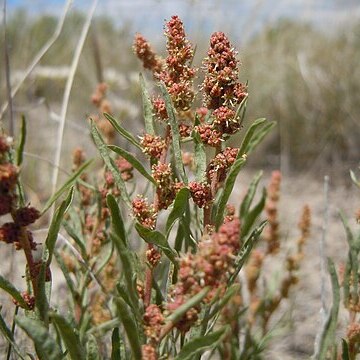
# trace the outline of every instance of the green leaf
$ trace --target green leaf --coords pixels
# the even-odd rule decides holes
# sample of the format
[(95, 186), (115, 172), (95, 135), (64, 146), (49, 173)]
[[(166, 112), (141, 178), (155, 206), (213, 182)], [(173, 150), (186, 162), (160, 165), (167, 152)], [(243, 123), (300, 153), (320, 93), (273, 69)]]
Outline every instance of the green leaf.
[(134, 318), (131, 314), (130, 309), (123, 299), (117, 297), (115, 300), (117, 306), (117, 310), (120, 318), (124, 327), (130, 346), (132, 350), (132, 354), (134, 359), (142, 359), (141, 348), (141, 330), (138, 326)]
[(9, 281), (0, 275), (0, 288), (1, 288), (5, 291), (12, 296), (12, 298), (16, 300), (23, 308), (28, 309), (28, 307), (21, 294)]
[(54, 339), (50, 336), (48, 329), (44, 326), (42, 322), (28, 317), (21, 317), (17, 316), (15, 319), (19, 327), (23, 329), (26, 333), (33, 341), (35, 345), (37, 355), (38, 355), (40, 360), (58, 360), (63, 358), (63, 355), (58, 345)]
[(24, 115), (22, 115), (21, 118), (21, 123), (20, 138), (19, 145), (17, 149), (17, 153), (16, 160), (17, 166), (21, 166), (21, 165), (23, 161), (23, 153), (24, 151), (26, 138), (27, 132), (26, 120)]
[(108, 145), (108, 148), (124, 158), (125, 159), (130, 163), (132, 164), (134, 168), (140, 172), (145, 178), (155, 185), (157, 185), (155, 181), (151, 175), (144, 167), (140, 161), (136, 159), (136, 157), (132, 154), (117, 146), (113, 145)]
[(90, 160), (86, 162), (77, 170), (77, 171), (72, 174), (60, 189), (56, 191), (54, 195), (49, 199), (44, 208), (42, 211), (42, 215), (52, 206), (54, 202), (58, 200), (62, 194), (66, 192), (75, 182), (78, 178), (84, 171), (92, 162), (94, 160)]
[(112, 223), (113, 231), (121, 240), (124, 246), (128, 247), (128, 241), (123, 219), (119, 206), (116, 200), (112, 194), (108, 194), (106, 198), (108, 208), (110, 209)]
[(217, 230), (222, 223), (223, 223), (225, 208), (234, 187), (237, 176), (242, 168), (246, 162), (245, 158), (238, 157), (230, 168), (228, 176), (226, 178), (223, 191), (216, 207), (217, 211), (215, 218), (215, 223)]
[(347, 341), (344, 339), (342, 339), (342, 360), (350, 360), (349, 350)]
[(51, 263), (56, 241), (57, 240), (59, 231), (62, 223), (63, 218), (69, 207), (73, 199), (74, 192), (74, 188), (71, 188), (66, 198), (57, 209), (51, 222), (45, 244), (48, 251), (48, 265)]
[(274, 127), (276, 123), (267, 121), (264, 117), (259, 119), (255, 120), (246, 133), (243, 141), (240, 148), (239, 152), (239, 156), (248, 155), (262, 140), (270, 130)]
[(84, 242), (77, 233), (75, 229), (72, 227), (68, 221), (64, 221), (62, 224), (64, 228), (67, 233), (74, 241), (78, 246), (80, 248), (81, 256), (85, 259), (88, 257), (87, 252), (86, 246)]
[(220, 310), (228, 303), (235, 294), (239, 293), (240, 289), (240, 284), (235, 283), (228, 288), (225, 293), (221, 298), (219, 302), (213, 307), (205, 320), (207, 321), (209, 320), (216, 315), (219, 314)]
[(194, 338), (184, 345), (174, 360), (189, 360), (194, 359), (194, 356), (202, 354), (205, 350), (213, 349), (217, 347), (229, 329), (229, 327), (223, 327), (221, 329), (206, 335)]
[[(0, 331), (3, 335), (7, 341), (15, 351), (19, 357), (20, 359), (24, 360), (25, 358), (15, 341), (13, 334), (9, 328), (7, 326), (1, 314), (0, 315)], [(1, 311), (1, 306), (0, 309)]]
[(357, 244), (356, 240), (355, 242), (355, 237), (351, 229), (345, 216), (342, 211), (340, 211), (340, 215), (346, 234), (346, 236), (349, 247), (357, 252), (359, 252), (360, 250), (360, 244)]
[(74, 328), (69, 324), (67, 320), (60, 315), (53, 312), (50, 314), (50, 318), (57, 328), (66, 347), (69, 355), (72, 360), (85, 360), (85, 350), (82, 345), (79, 337)]
[(121, 126), (115, 118), (113, 118), (110, 114), (104, 113), (104, 115), (112, 125), (114, 128), (118, 133), (132, 144), (142, 151), (142, 148), (140, 144), (133, 135)]
[(140, 73), (139, 77), (142, 95), (143, 107), (143, 113), (146, 133), (153, 135), (155, 135), (155, 132), (153, 118), (153, 106), (148, 93), (144, 79), (143, 75)]
[(89, 360), (101, 360), (101, 358), (98, 346), (96, 339), (93, 335), (89, 335), (89, 337), (86, 346), (86, 359)]
[(314, 359), (325, 360), (329, 350), (335, 343), (335, 333), (337, 325), (339, 308), (340, 298), (340, 289), (338, 280), (334, 264), (332, 260), (328, 259), (328, 270), (331, 278), (332, 290), (333, 304), (323, 328), (320, 334), (320, 337), (317, 348), (315, 349), (315, 353), (313, 356)]
[(134, 311), (137, 311), (138, 307), (138, 302), (137, 291), (134, 285), (133, 278), (134, 274), (136, 274), (134, 263), (134, 255), (130, 250), (128, 246), (128, 242), (123, 219), (118, 205), (114, 197), (110, 193), (107, 196), (107, 204), (110, 210), (111, 216), (112, 226), (111, 235), (110, 237), (118, 253), (122, 263), (122, 270), (124, 275), (127, 288), (128, 294), (131, 300)]
[(240, 213), (240, 219), (243, 220), (245, 216), (248, 212), (250, 208), (252, 202), (259, 182), (264, 172), (260, 171), (254, 176), (254, 177), (250, 185), (246, 195), (243, 201), (242, 201), (239, 213)]
[(195, 178), (197, 182), (204, 182), (206, 178), (206, 156), (205, 147), (201, 140), (199, 134), (193, 130), (192, 135), (193, 139), (195, 143), (195, 158), (194, 156), (196, 172), (195, 173)]
[(107, 167), (111, 172), (114, 177), (116, 184), (119, 188), (121, 197), (124, 201), (128, 207), (131, 207), (131, 203), (129, 195), (124, 181), (121, 175), (120, 171), (114, 162), (114, 161), (110, 156), (107, 146), (104, 141), (102, 137), (96, 127), (92, 121), (91, 126), (91, 130), (92, 136), (100, 154), (104, 162)]
[(235, 263), (235, 269), (230, 278), (228, 282), (228, 286), (229, 285), (233, 284), (236, 279), (237, 276), (243, 266), (247, 260), (253, 248), (259, 239), (262, 232), (267, 223), (266, 219), (254, 230), (253, 231), (249, 237), (244, 243), (242, 247)]
[(179, 307), (171, 314), (166, 318), (166, 321), (169, 322), (175, 323), (180, 320), (185, 313), (193, 307), (199, 304), (205, 297), (208, 293), (210, 289), (209, 287), (205, 287), (205, 288), (191, 298), (185, 303), (183, 304)]
[(117, 327), (113, 329), (112, 336), (112, 345), (111, 356), (111, 360), (124, 360), (125, 358), (125, 353), (124, 344), (120, 336), (119, 328)]
[(172, 249), (169, 244), (166, 238), (163, 234), (158, 231), (154, 230), (151, 230), (146, 227), (145, 227), (139, 223), (138, 222), (135, 226), (136, 229), (141, 238), (142, 238), (148, 243), (153, 244), (158, 246), (175, 266), (178, 267), (178, 262), (177, 264), (176, 258), (178, 255), (175, 250)]
[(241, 228), (241, 238), (245, 238), (248, 234), (251, 228), (263, 210), (266, 202), (266, 197), (267, 195), (266, 188), (263, 188), (263, 191), (262, 196), (258, 203), (255, 205), (253, 209), (246, 213), (246, 214), (243, 220), (243, 224)]
[(75, 285), (72, 279), (64, 262), (60, 254), (55, 250), (54, 252), (54, 256), (59, 267), (63, 274), (68, 287), (74, 299), (77, 293), (75, 289)]
[(175, 115), (175, 111), (172, 103), (171, 98), (164, 84), (160, 82), (160, 87), (162, 95), (165, 101), (166, 108), (169, 119), (172, 135), (172, 146), (176, 169), (180, 175), (182, 180), (187, 186), (188, 180), (185, 171), (182, 159), (180, 140), (179, 128), (178, 127), (179, 125), (176, 119)]
[(189, 196), (190, 198), (190, 193), (189, 189), (185, 188), (182, 188), (176, 195), (172, 210), (169, 215), (166, 224), (166, 232), (168, 235), (170, 231), (175, 222), (180, 218), (181, 218), (185, 211), (187, 207)]

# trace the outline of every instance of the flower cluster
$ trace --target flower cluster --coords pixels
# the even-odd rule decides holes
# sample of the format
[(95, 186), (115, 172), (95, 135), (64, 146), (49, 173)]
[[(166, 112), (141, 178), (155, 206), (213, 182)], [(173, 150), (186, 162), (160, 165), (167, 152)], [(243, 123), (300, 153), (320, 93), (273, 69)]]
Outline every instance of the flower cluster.
[(280, 247), (279, 229), (278, 212), (278, 208), (277, 210), (279, 200), (281, 179), (281, 175), (280, 171), (273, 171), (272, 174), (270, 183), (268, 187), (268, 197), (265, 209), (266, 209), (269, 225), (266, 230), (264, 236), (266, 241), (268, 245), (267, 249), (267, 253), (274, 254), (278, 252)]
[(196, 70), (190, 67), (190, 64), (193, 57), (193, 51), (190, 43), (186, 38), (183, 24), (178, 16), (174, 16), (165, 24), (165, 34), (167, 38), (167, 49), (168, 55), (166, 59), (166, 65), (164, 70), (159, 74), (158, 79), (164, 83), (172, 99), (175, 108), (180, 111), (185, 111), (189, 109), (194, 98), (194, 92), (192, 88), (193, 80)]
[(211, 180), (215, 174), (220, 182), (225, 179), (227, 170), (231, 167), (235, 161), (238, 155), (239, 149), (237, 148), (226, 147), (223, 151), (216, 155), (211, 161), (208, 166), (208, 173)]
[(145, 334), (150, 341), (155, 343), (159, 341), (160, 334), (161, 332), (161, 328), (164, 322), (164, 317), (161, 310), (157, 305), (153, 304), (150, 304), (146, 309), (143, 317), (144, 325), (144, 330)]
[(142, 62), (143, 67), (153, 72), (154, 75), (160, 73), (163, 67), (163, 61), (155, 53), (152, 48), (150, 44), (141, 34), (137, 33), (135, 36), (133, 47), (134, 51), (137, 56)]
[(157, 213), (155, 211), (153, 205), (149, 205), (149, 204), (145, 198), (144, 198), (140, 195), (138, 195), (132, 202), (132, 210), (133, 214), (139, 223), (146, 227), (150, 229), (154, 229), (156, 224)]
[(203, 123), (195, 127), (194, 130), (199, 134), (200, 138), (201, 141), (205, 144), (212, 147), (218, 147), (221, 143), (223, 141), (222, 137), (222, 133), (213, 126), (212, 124)]
[[(234, 270), (234, 262), (240, 247), (240, 222), (238, 218), (234, 216), (233, 220), (225, 223), (220, 227), (218, 232), (213, 233), (211, 236), (207, 235), (200, 241), (197, 254), (188, 253), (181, 257), (180, 261), (179, 278), (178, 282), (173, 289), (171, 293), (172, 296), (167, 305), (167, 310), (171, 312), (176, 310), (180, 306), (189, 298), (193, 296), (207, 286), (211, 287), (210, 291), (204, 299), (205, 302), (210, 302), (217, 292), (222, 292), (225, 288), (227, 280)], [(197, 306), (190, 309), (179, 322), (174, 325), (183, 332), (188, 331), (192, 325), (197, 320), (200, 306)]]
[(112, 110), (110, 102), (106, 98), (106, 94), (108, 87), (106, 83), (101, 83), (97, 85), (94, 95), (92, 95), (91, 100), (98, 110), (98, 115), (92, 115), (91, 118), (96, 122), (97, 126), (101, 132), (104, 136), (107, 142), (110, 143), (114, 141), (116, 133), (114, 129), (107, 119), (102, 114), (105, 113), (111, 114)]
[(201, 183), (193, 181), (188, 184), (191, 195), (192, 198), (195, 204), (200, 208), (206, 207), (212, 200), (212, 196), (210, 186), (206, 183)]
[(204, 62), (204, 67), (206, 71), (206, 75), (202, 87), (204, 91), (204, 100), (207, 107), (214, 110), (224, 106), (233, 106), (241, 102), (247, 95), (245, 86), (238, 82), (238, 62), (236, 58), (236, 53), (225, 34), (221, 32), (216, 32), (211, 36), (210, 43), (210, 48), (208, 51), (208, 56)]
[(159, 97), (155, 97), (152, 99), (152, 103), (154, 111), (159, 120), (167, 121), (168, 120), (168, 116), (166, 108), (165, 101), (161, 98)]
[(36, 243), (33, 238), (32, 233), (26, 229), (27, 226), (35, 222), (40, 216), (40, 212), (33, 207), (27, 206), (19, 207), (17, 203), (16, 186), (18, 179), (19, 169), (8, 160), (8, 153), (10, 149), (10, 140), (4, 136), (0, 136), (0, 216), (11, 214), (13, 221), (5, 223), (0, 227), (0, 241), (11, 244), (14, 244), (15, 248), (19, 250), (23, 248), (24, 244), (29, 247), (30, 251), (36, 249)]
[(150, 134), (144, 134), (144, 136), (140, 138), (140, 143), (143, 149), (143, 152), (147, 155), (153, 158), (158, 159), (160, 158), (163, 152), (166, 147), (166, 141), (159, 136), (155, 136)]

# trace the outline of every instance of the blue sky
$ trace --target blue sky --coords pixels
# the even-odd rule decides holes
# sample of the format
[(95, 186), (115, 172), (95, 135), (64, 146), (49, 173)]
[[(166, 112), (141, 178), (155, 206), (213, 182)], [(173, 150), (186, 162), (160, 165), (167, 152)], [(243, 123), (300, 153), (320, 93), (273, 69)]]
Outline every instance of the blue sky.
[[(347, 22), (360, 20), (360, 0), (354, 0), (227, 0), (99, 0), (96, 14), (106, 14), (113, 18), (119, 25), (130, 21), (137, 30), (146, 33), (158, 33), (164, 21), (174, 14), (179, 15), (186, 23), (187, 28), (192, 31), (202, 31), (204, 35), (220, 28), (224, 31), (240, 32), (244, 38), (260, 27), (275, 21), (281, 17), (290, 17), (311, 22), (326, 29), (333, 30)], [(66, 0), (7, 0), (9, 14), (20, 7), (27, 9), (29, 13), (34, 15), (44, 13), (57, 15), (61, 12)], [(90, 7), (91, 0), (73, 0), (72, 11), (81, 9), (85, 11)]]

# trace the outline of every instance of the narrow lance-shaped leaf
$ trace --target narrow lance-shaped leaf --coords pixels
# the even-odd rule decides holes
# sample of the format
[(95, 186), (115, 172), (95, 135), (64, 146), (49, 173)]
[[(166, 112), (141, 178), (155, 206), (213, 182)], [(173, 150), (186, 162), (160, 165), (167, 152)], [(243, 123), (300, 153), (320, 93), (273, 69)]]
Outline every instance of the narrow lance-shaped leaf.
[(252, 181), (250, 185), (246, 195), (243, 200), (241, 204), (239, 213), (240, 215), (240, 220), (244, 219), (245, 215), (249, 210), (255, 194), (259, 182), (262, 176), (263, 172), (259, 171), (255, 176)]
[(166, 223), (166, 232), (168, 235), (172, 227), (177, 219), (181, 218), (185, 211), (188, 203), (188, 201), (190, 194), (189, 189), (185, 188), (182, 188), (177, 194), (174, 202), (172, 211), (170, 213)]
[(128, 207), (131, 207), (130, 197), (129, 197), (124, 180), (123, 180), (120, 172), (114, 161), (110, 156), (107, 146), (104, 141), (98, 130), (93, 122), (92, 122), (91, 126), (91, 130), (92, 136), (102, 158), (104, 162), (107, 167), (111, 172), (114, 177), (116, 184), (119, 188), (121, 197), (124, 201)]
[(184, 345), (174, 360), (189, 360), (194, 359), (195, 356), (201, 354), (207, 350), (216, 348), (219, 344), (229, 329), (229, 327), (223, 327), (221, 329), (206, 335), (194, 338)]
[(176, 259), (178, 255), (175, 250), (173, 250), (166, 239), (165, 235), (164, 235), (158, 231), (154, 230), (151, 230), (138, 223), (135, 226), (135, 227), (140, 236), (148, 243), (156, 245), (160, 248), (173, 264), (177, 267), (178, 265)]
[(110, 193), (107, 197), (107, 204), (110, 210), (112, 222), (112, 230), (110, 238), (114, 244), (122, 263), (122, 269), (124, 276), (129, 297), (131, 300), (133, 311), (137, 311), (138, 298), (137, 297), (137, 292), (133, 282), (133, 275), (136, 273), (133, 261), (134, 261), (134, 257), (128, 247), (128, 243), (123, 221), (117, 202)]
[(25, 146), (26, 137), (27, 131), (26, 120), (24, 115), (22, 115), (21, 120), (20, 140), (19, 143), (17, 150), (17, 155), (16, 160), (17, 166), (20, 166), (22, 164), (23, 160), (23, 154)]
[(146, 133), (153, 135), (155, 135), (155, 132), (153, 120), (153, 106), (152, 104), (148, 93), (143, 75), (140, 73), (139, 77), (140, 81), (142, 95), (143, 107), (143, 113)]
[(328, 258), (328, 270), (330, 274), (332, 289), (333, 302), (332, 307), (322, 330), (320, 334), (320, 338), (314, 353), (313, 358), (321, 360), (326, 359), (327, 357), (328, 350), (332, 347), (335, 342), (335, 334), (337, 323), (339, 309), (340, 297), (340, 289), (335, 267), (332, 261)]
[(172, 146), (174, 157), (176, 169), (179, 173), (182, 180), (184, 181), (185, 185), (187, 185), (188, 181), (185, 171), (182, 159), (180, 140), (180, 136), (179, 132), (178, 123), (176, 120), (175, 113), (171, 99), (169, 94), (164, 84), (160, 83), (161, 92), (164, 98), (167, 112), (169, 119), (172, 135)]
[(253, 151), (257, 146), (259, 144), (260, 144), (265, 137), (272, 129), (276, 124), (276, 122), (267, 122), (254, 136), (251, 140), (248, 148), (247, 153), (249, 153)]
[(85, 360), (85, 350), (82, 345), (79, 337), (74, 328), (69, 324), (67, 320), (60, 315), (56, 313), (51, 313), (50, 316), (52, 321), (56, 326), (67, 349), (69, 355), (72, 360)]
[(235, 269), (230, 278), (228, 282), (228, 286), (229, 285), (233, 284), (238, 274), (247, 260), (253, 248), (259, 239), (260, 236), (263, 230), (267, 223), (267, 221), (263, 221), (251, 234), (242, 247), (238, 256), (238, 258), (235, 264)]
[(42, 211), (42, 215), (43, 214), (52, 206), (55, 201), (59, 199), (61, 195), (67, 191), (75, 182), (88, 166), (91, 164), (92, 160), (88, 160), (90, 161), (85, 162), (77, 171), (73, 173), (59, 190), (57, 190), (55, 194), (49, 199), (44, 208)]
[[(9, 328), (7, 326), (1, 314), (0, 315), (0, 331), (3, 335), (7, 341), (15, 351), (19, 357), (20, 359), (24, 360), (25, 358), (15, 341), (13, 334)], [(1, 311), (1, 306), (0, 309)]]
[(182, 318), (182, 317), (188, 310), (197, 305), (203, 300), (208, 293), (210, 289), (209, 287), (206, 287), (197, 294), (191, 298), (185, 303), (178, 308), (170, 315), (166, 318), (166, 321), (174, 324)]
[(246, 133), (243, 141), (240, 148), (239, 153), (240, 156), (247, 155), (258, 145), (270, 130), (274, 127), (276, 123), (268, 121), (264, 118), (259, 119), (255, 120)]
[(134, 318), (131, 316), (131, 312), (129, 308), (123, 299), (117, 298), (115, 301), (117, 306), (117, 310), (120, 318), (122, 322), (132, 351), (133, 359), (142, 359), (141, 350), (141, 333), (139, 328), (136, 323)]
[(106, 199), (108, 207), (109, 207), (111, 215), (112, 225), (114, 233), (120, 238), (123, 244), (127, 247), (128, 245), (127, 235), (124, 224), (123, 218), (118, 204), (116, 200), (112, 194), (108, 194)]
[(0, 287), (10, 295), (12, 296), (12, 298), (16, 300), (23, 308), (28, 309), (28, 307), (21, 294), (7, 279), (0, 275)]
[(263, 190), (262, 196), (258, 203), (254, 206), (254, 208), (249, 211), (248, 211), (243, 220), (243, 224), (241, 228), (241, 238), (245, 238), (248, 234), (255, 222), (263, 210), (266, 202), (266, 198), (267, 194), (265, 187)]
[(87, 340), (86, 347), (86, 360), (101, 360), (101, 357), (98, 345), (96, 339), (93, 335), (89, 335), (88, 342)]
[(124, 344), (120, 336), (120, 332), (118, 327), (115, 327), (112, 333), (112, 345), (111, 356), (111, 360), (124, 360), (125, 358), (125, 349)]
[(136, 159), (134, 155), (119, 147), (114, 145), (108, 145), (108, 148), (124, 158), (125, 159), (138, 171), (148, 180), (155, 185), (156, 185), (156, 183), (152, 176), (148, 172), (144, 167), (140, 161)]
[(142, 150), (142, 148), (140, 144), (133, 135), (121, 126), (116, 119), (111, 116), (110, 114), (104, 113), (104, 115), (112, 125), (117, 132), (128, 141), (139, 149)]
[(220, 198), (219, 197), (219, 202), (217, 207), (217, 213), (215, 219), (215, 224), (217, 229), (222, 223), (224, 218), (224, 214), (226, 207), (226, 205), (229, 199), (231, 194), (234, 187), (237, 176), (242, 168), (246, 162), (245, 158), (238, 157), (235, 161), (231, 167), (228, 175), (226, 178), (223, 191)]
[(34, 342), (37, 354), (40, 360), (58, 360), (63, 358), (63, 355), (58, 345), (55, 340), (51, 336), (48, 330), (40, 321), (26, 317), (20, 317), (16, 317), (16, 322), (20, 328), (22, 328), (26, 333)]
[(67, 197), (61, 204), (56, 211), (50, 225), (48, 234), (45, 243), (46, 247), (44, 248), (48, 250), (48, 264), (52, 263), (51, 262), (53, 253), (60, 228), (63, 218), (71, 203), (73, 198), (74, 192), (73, 187), (69, 192)]
[(206, 170), (206, 158), (205, 147), (203, 143), (201, 142), (200, 137), (198, 133), (194, 131), (192, 134), (195, 144), (195, 158), (194, 156), (196, 172), (195, 173), (195, 177), (197, 182), (202, 182), (205, 180)]

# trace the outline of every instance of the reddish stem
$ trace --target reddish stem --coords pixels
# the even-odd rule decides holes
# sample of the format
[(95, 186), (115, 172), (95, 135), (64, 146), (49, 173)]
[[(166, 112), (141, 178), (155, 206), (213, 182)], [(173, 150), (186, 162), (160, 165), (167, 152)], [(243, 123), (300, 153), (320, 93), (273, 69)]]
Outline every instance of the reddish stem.
[[(148, 267), (146, 271), (145, 280), (145, 284), (144, 303), (145, 307), (149, 307), (151, 300), (151, 296), (153, 277), (153, 269), (152, 267)], [(166, 145), (163, 150), (159, 160), (159, 162), (164, 163), (165, 163), (167, 155), (167, 153), (171, 138), (171, 129), (169, 125), (167, 125), (165, 136), (165, 139)], [(154, 196), (154, 198), (153, 205), (154, 203), (154, 210), (156, 214), (159, 210), (159, 194), (157, 190)], [(149, 244), (148, 243), (147, 248), (148, 251), (153, 249), (154, 248), (153, 244)]]

